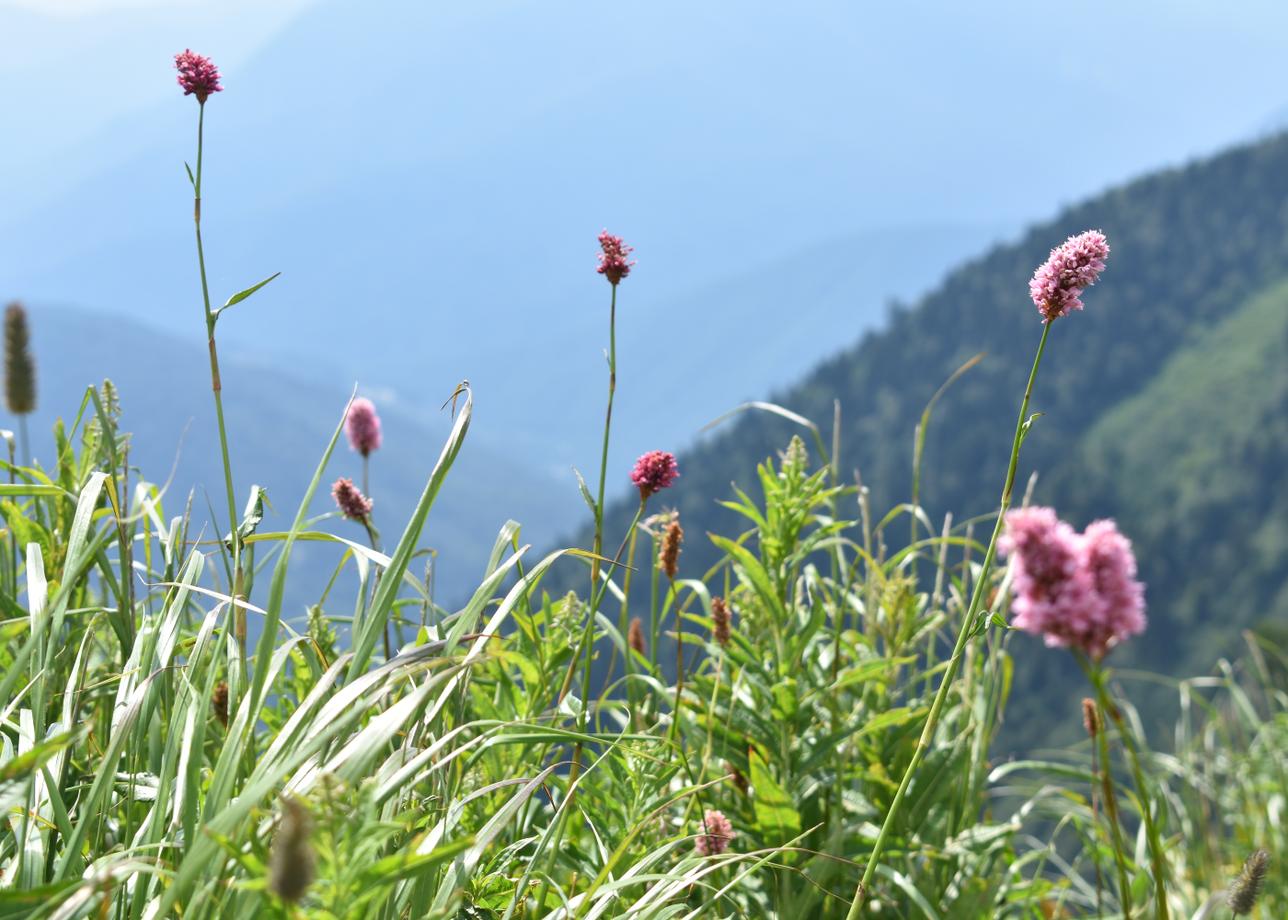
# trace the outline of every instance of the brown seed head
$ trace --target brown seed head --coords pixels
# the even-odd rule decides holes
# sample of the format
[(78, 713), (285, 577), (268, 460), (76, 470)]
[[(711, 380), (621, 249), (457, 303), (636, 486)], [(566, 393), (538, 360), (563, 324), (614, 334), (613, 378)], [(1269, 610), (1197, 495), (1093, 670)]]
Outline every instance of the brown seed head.
[(748, 779), (735, 765), (727, 760), (724, 765), (731, 782), (734, 786), (742, 795), (748, 795), (750, 788)]
[(212, 695), (212, 707), (216, 717), (223, 727), (228, 727), (229, 686), (227, 682), (221, 681), (216, 686)]
[(268, 888), (287, 903), (297, 903), (315, 879), (315, 858), (310, 839), (312, 824), (308, 809), (300, 800), (289, 796), (283, 798), (281, 812), (270, 855)]
[(731, 631), (732, 613), (723, 597), (714, 597), (711, 603), (712, 625), (712, 635), (714, 640), (723, 647), (727, 647), (731, 639)]
[(642, 656), (647, 656), (647, 647), (642, 626), (642, 620), (638, 617), (634, 617), (630, 620), (628, 632), (628, 643), (630, 648)]
[(8, 306), (5, 313), (4, 330), (5, 395), (8, 408), (14, 415), (25, 415), (31, 413), (36, 407), (35, 370), (34, 362), (30, 352), (30, 336), (26, 310), (19, 303), (15, 302)]
[(678, 560), (683, 540), (683, 531), (677, 515), (671, 520), (664, 534), (659, 557), (659, 567), (669, 579), (674, 579), (678, 571)]
[(1093, 739), (1097, 737), (1100, 729), (1100, 725), (1099, 714), (1095, 702), (1089, 698), (1083, 698), (1082, 703), (1083, 725), (1089, 737)]
[(1267, 873), (1270, 856), (1266, 849), (1258, 849), (1246, 859), (1239, 875), (1230, 886), (1227, 895), (1227, 903), (1233, 913), (1237, 916), (1250, 914), (1255, 906)]

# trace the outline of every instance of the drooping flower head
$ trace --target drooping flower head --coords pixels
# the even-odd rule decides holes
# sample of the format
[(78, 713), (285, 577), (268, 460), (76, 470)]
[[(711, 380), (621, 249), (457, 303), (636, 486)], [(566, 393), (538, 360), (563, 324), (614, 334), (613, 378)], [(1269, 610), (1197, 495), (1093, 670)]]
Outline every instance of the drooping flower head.
[(332, 488), (332, 494), (338, 508), (346, 518), (363, 522), (371, 512), (373, 505), (372, 500), (363, 495), (350, 479), (342, 477), (336, 480)]
[(1129, 543), (1110, 521), (1097, 522), (1079, 535), (1050, 508), (1032, 507), (1008, 512), (1005, 533), (998, 548), (1012, 558), (1015, 594), (1013, 626), (1043, 637), (1048, 646), (1075, 648), (1098, 660), (1120, 641), (1142, 631), (1145, 625), (1143, 587), (1135, 578), (1136, 567)]
[(727, 851), (732, 840), (736, 835), (731, 823), (723, 813), (717, 810), (706, 810), (703, 818), (701, 831), (695, 839), (695, 849), (699, 855), (705, 856), (716, 855)]
[(381, 422), (374, 405), (369, 399), (358, 397), (351, 402), (346, 418), (346, 433), (352, 449), (365, 457), (381, 447), (382, 441)]
[(1070, 238), (1051, 251), (1049, 258), (1036, 271), (1030, 283), (1030, 296), (1046, 323), (1084, 307), (1080, 297), (1084, 289), (1095, 283), (1105, 266), (1110, 249), (1104, 234), (1097, 230), (1090, 230)]
[(605, 276), (610, 283), (615, 286), (629, 274), (636, 262), (628, 258), (634, 247), (626, 245), (621, 237), (613, 236), (605, 228), (597, 238), (602, 250), (598, 257), (599, 263), (596, 271)]
[(670, 486), (679, 475), (676, 460), (672, 453), (658, 450), (653, 450), (639, 457), (630, 475), (632, 481), (638, 488), (644, 501), (655, 493)]
[(195, 95), (199, 104), (204, 104), (210, 94), (222, 91), (218, 69), (211, 59), (187, 49), (183, 52), (175, 55), (174, 61), (178, 74), (177, 81), (184, 91), (184, 95)]

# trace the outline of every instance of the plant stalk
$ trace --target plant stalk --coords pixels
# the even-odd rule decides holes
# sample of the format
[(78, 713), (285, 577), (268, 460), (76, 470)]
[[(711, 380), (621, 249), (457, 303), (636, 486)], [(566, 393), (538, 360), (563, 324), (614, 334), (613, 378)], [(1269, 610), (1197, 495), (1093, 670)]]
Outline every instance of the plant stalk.
[(204, 101), (199, 106), (197, 164), (194, 180), (194, 225), (208, 343), (212, 389), (215, 407), (226, 493), (230, 536), (233, 558), (233, 599), (234, 631), (240, 650), (243, 680), (247, 673), (247, 644), (246, 611), (239, 603), (243, 582), (241, 567), (241, 545), (236, 508), (236, 500), (222, 399), (222, 385), (217, 352), (215, 332), (218, 317), (211, 307), (201, 228), (201, 191), (203, 156), (204, 116)]
[(1026, 433), (1027, 414), (1035, 382), (1052, 324), (1048, 322), (1044, 326), (1020, 408), (1008, 467), (996, 522), (967, 611), (963, 619), (952, 654), (933, 701), (919, 740), (880, 830), (845, 920), (854, 920), (860, 916), (876, 868), (902, 806), (913, 777), (929, 747), (950, 689), (987, 590), (988, 578), (996, 556), (998, 541), (1004, 526), (1005, 515), (1011, 504), (1021, 445)]

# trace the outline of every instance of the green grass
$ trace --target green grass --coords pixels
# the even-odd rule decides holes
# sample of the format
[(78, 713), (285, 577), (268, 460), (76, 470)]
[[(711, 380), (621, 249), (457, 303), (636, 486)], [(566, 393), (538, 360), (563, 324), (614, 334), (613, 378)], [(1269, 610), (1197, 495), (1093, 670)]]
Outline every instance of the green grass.
[[(190, 513), (171, 513), (157, 487), (131, 475), (127, 505), (114, 413), (87, 397), (84, 417), (63, 436), (59, 469), (16, 468), (7, 485), (0, 693), (0, 801), (9, 817), (0, 840), (0, 917), (183, 917), (843, 916), (867, 852), (914, 746), (983, 549), (961, 524), (900, 550), (908, 509), (853, 519), (838, 513), (859, 496), (798, 441), (730, 501), (749, 529), (713, 538), (724, 555), (713, 572), (683, 572), (672, 591), (651, 577), (657, 530), (640, 530), (633, 598), (614, 587), (598, 620), (596, 654), (616, 663), (608, 685), (557, 699), (588, 609), (577, 597), (542, 597), (539, 582), (558, 555), (530, 561), (516, 525), (500, 533), (489, 576), (460, 611), (438, 609), (405, 571), (438, 488), (469, 428), (468, 400), (402, 536), (387, 556), (333, 541), (340, 576), (361, 582), (352, 649), (337, 648), (324, 604), (299, 636), (280, 623), (293, 543), (329, 530), (304, 502), (289, 533), (251, 536), (259, 569), (251, 614), (264, 621), (245, 681), (230, 627), (224, 549), (201, 541)], [(1093, 862), (1108, 872), (1106, 827), (1092, 816), (1086, 744), (1044, 761), (993, 765), (989, 752), (1015, 668), (1042, 668), (1042, 661), (1011, 659), (1009, 633), (993, 626), (974, 639), (876, 877), (873, 898), (887, 917), (1037, 917), (1056, 904), (1070, 916), (1112, 916), (1112, 885), (1095, 897)], [(1259, 648), (1246, 664), (1181, 686), (1188, 708), (1175, 751), (1147, 754), (1149, 773), (1164, 785), (1174, 911), (1198, 911), (1256, 845), (1280, 853), (1285, 701)], [(285, 795), (300, 799), (310, 816), (315, 879), (297, 904), (273, 894), (274, 834)], [(664, 634), (683, 621), (690, 649), (680, 711), (656, 648), (631, 654), (615, 625), (619, 606), (657, 610)], [(737, 834), (728, 853), (704, 858), (693, 847), (704, 809), (726, 813)], [(711, 639), (710, 598), (725, 595), (737, 612), (727, 648)], [(375, 638), (392, 617), (412, 636), (393, 661), (383, 661)], [(1140, 905), (1149, 903), (1148, 859), (1137, 846), (1131, 866)], [(569, 761), (578, 744), (587, 755), (571, 799)], [(211, 700), (226, 680), (230, 702), (225, 726)], [(1284, 903), (1282, 885), (1266, 891), (1265, 917)], [(323, 482), (333, 442), (325, 447), (310, 492)], [(1138, 800), (1127, 794), (1121, 806), (1131, 834)], [(552, 847), (561, 809), (571, 810), (557, 848)], [(916, 559), (929, 590), (910, 577)], [(121, 571), (126, 546), (136, 571)]]

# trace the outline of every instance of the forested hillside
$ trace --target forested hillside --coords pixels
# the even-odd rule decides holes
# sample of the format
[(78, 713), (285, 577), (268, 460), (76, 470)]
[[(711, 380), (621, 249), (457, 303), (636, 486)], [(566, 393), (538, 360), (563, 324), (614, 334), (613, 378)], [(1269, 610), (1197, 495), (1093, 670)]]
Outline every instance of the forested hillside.
[[(1026, 281), (1052, 245), (1085, 228), (1102, 228), (1114, 247), (1109, 269), (1087, 299), (1087, 310), (1055, 328), (1033, 402), (1042, 414), (1025, 446), (1020, 476), (1040, 473), (1035, 497), (1078, 524), (1113, 514), (1135, 540), (1148, 590), (1151, 639), (1114, 656), (1120, 666), (1134, 660), (1174, 673), (1203, 671), (1237, 635), (1237, 629), (1288, 613), (1284, 496), (1288, 478), (1288, 361), (1288, 290), (1277, 283), (1288, 274), (1288, 136), (1281, 135), (1189, 166), (1148, 176), (1072, 208), (950, 275), (942, 285), (912, 307), (895, 309), (885, 327), (823, 364), (797, 385), (768, 398), (817, 422), (829, 438), (835, 399), (841, 403), (841, 466), (859, 472), (877, 516), (910, 496), (913, 434), (925, 403), (956, 368), (980, 351), (986, 358), (957, 381), (937, 404), (926, 444), (920, 499), (933, 521), (951, 508), (959, 521), (995, 508), (1019, 399), (1042, 325), (1027, 295)], [(682, 477), (667, 498), (679, 508), (687, 534), (684, 570), (695, 575), (718, 557), (703, 532), (736, 533), (744, 529), (738, 518), (715, 503), (729, 496), (731, 481), (751, 488), (755, 464), (781, 450), (798, 428), (775, 415), (747, 413), (680, 455)], [(1051, 681), (1048, 660), (1039, 675), (1017, 666), (1017, 687), (1043, 680), (1047, 688), (1024, 708), (1076, 705), (1074, 684)], [(623, 502), (611, 514), (618, 531), (626, 526), (631, 503)], [(619, 387), (648, 387), (648, 381), (622, 376)], [(902, 524), (886, 536), (894, 542), (908, 532)], [(1016, 651), (1037, 640), (1016, 636)], [(1029, 737), (1022, 723), (1012, 737)], [(844, 329), (818, 332), (843, 338)], [(1010, 719), (1024, 723), (1019, 707)]]

